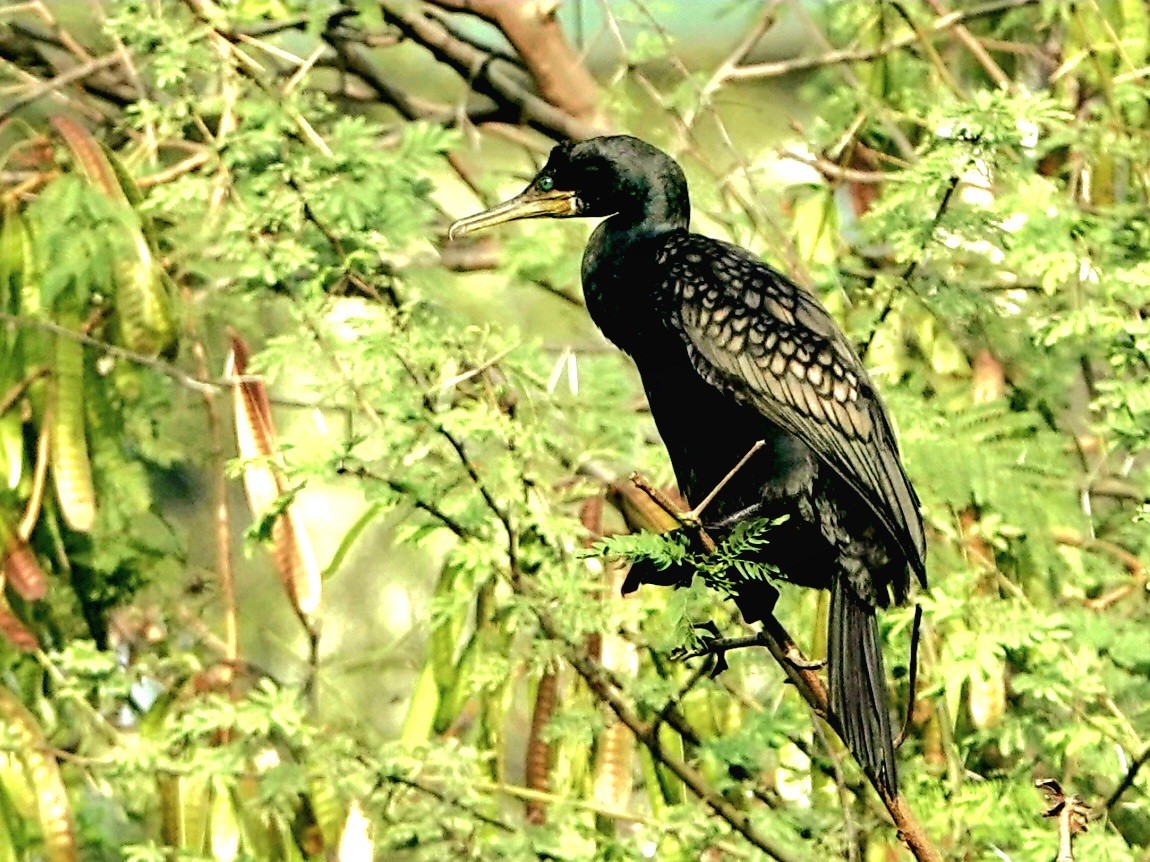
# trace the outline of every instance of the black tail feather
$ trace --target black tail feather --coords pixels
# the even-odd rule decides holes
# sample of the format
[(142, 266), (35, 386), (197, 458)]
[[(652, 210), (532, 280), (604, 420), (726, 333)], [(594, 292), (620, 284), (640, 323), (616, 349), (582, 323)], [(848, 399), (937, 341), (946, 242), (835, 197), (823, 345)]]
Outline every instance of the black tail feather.
[(838, 721), (843, 739), (855, 758), (876, 782), (884, 794), (893, 798), (897, 793), (898, 782), (891, 723), (886, 700), (885, 678), (874, 608), (857, 597), (845, 578), (836, 577), (832, 592), (829, 616), (828, 668), (831, 709)]

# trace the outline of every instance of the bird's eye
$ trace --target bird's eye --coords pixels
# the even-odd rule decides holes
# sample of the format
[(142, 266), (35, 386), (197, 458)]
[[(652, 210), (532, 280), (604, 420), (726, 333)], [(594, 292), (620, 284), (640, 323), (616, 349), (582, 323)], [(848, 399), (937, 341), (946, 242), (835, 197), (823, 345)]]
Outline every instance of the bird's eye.
[(537, 184), (540, 190), (545, 192), (553, 190), (554, 185), (554, 180), (548, 176), (544, 176), (539, 179)]

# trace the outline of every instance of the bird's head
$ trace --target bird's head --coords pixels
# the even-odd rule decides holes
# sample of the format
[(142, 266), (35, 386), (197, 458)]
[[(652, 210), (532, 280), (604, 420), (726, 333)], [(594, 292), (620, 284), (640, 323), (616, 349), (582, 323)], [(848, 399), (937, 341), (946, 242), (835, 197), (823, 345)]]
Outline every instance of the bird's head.
[(484, 212), (463, 218), (451, 225), (449, 235), (452, 239), (509, 221), (542, 217), (556, 218), (622, 216), (628, 221), (639, 222), (654, 219), (660, 227), (685, 227), (689, 219), (689, 200), (685, 178), (678, 164), (664, 152), (635, 137), (621, 135), (594, 138), (571, 144), (561, 144), (553, 148), (547, 162), (521, 194)]

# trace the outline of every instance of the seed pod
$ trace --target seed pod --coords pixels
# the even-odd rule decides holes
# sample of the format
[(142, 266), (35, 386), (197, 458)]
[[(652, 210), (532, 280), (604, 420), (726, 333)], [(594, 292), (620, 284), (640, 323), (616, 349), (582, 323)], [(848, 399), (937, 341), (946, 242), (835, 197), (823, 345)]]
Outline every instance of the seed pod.
[(245, 465), (243, 476), (250, 509), (257, 518), (274, 511), (271, 533), (273, 557), (293, 607), (306, 626), (310, 627), (320, 605), (322, 586), (320, 569), (308, 536), (293, 501), (283, 502), (287, 489), (280, 469), (268, 462), (277, 454), (276, 435), (268, 396), (263, 381), (244, 378), (250, 351), (241, 337), (232, 333), (232, 349), (228, 358), (226, 374), (234, 379), (234, 416), (238, 450), (242, 459), (261, 461)]
[(24, 763), (27, 778), (35, 794), (44, 845), (44, 858), (50, 862), (75, 862), (77, 858), (77, 845), (71, 809), (57, 761), (49, 752), (50, 748), (34, 717), (6, 687), (0, 685), (0, 715), (18, 742), (20, 756)]
[(52, 424), (51, 463), (58, 505), (66, 523), (73, 531), (86, 532), (92, 528), (96, 514), (96, 502), (88, 446), (85, 431), (84, 388), (84, 358), (82, 346), (74, 339), (59, 334), (55, 340), (53, 395), (49, 419)]

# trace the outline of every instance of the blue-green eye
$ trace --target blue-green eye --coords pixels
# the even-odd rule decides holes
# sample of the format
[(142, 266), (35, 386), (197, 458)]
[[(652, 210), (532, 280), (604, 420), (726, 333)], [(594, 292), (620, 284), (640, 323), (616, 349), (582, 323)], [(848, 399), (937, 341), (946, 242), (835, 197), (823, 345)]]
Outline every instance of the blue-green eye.
[(546, 192), (552, 190), (554, 186), (554, 180), (549, 176), (546, 176), (539, 178), (537, 184), (540, 190)]

